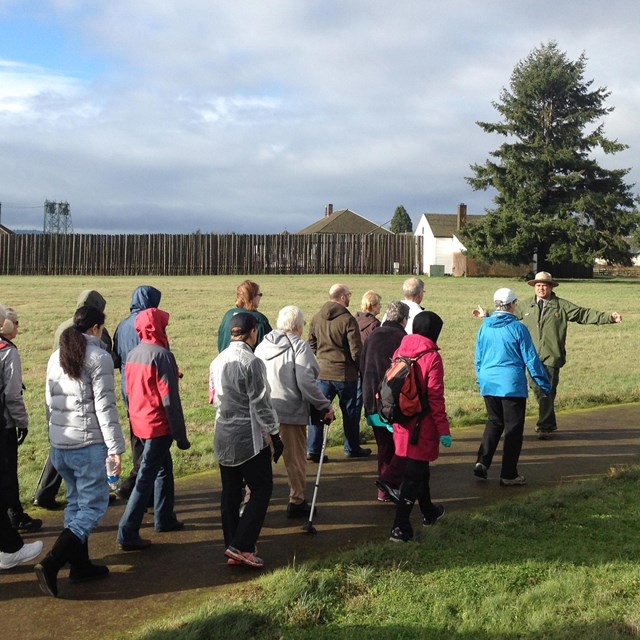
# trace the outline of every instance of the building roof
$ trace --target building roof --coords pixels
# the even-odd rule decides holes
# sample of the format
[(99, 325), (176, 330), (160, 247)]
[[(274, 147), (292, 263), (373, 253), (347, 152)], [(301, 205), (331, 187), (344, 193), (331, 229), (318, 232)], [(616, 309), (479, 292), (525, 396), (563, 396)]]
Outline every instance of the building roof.
[[(452, 237), (457, 231), (457, 224), (458, 218), (457, 214), (424, 213), (423, 215), (426, 219), (430, 227), (434, 237)], [(466, 224), (473, 224), (483, 217), (483, 215), (466, 215)]]
[(0, 234), (9, 235), (13, 235), (15, 232), (11, 230), (5, 226), (1, 224), (0, 225)]
[(370, 220), (369, 220), (349, 209), (336, 211), (330, 215), (325, 215), (319, 220), (298, 232), (298, 234), (329, 233), (354, 234), (364, 234), (371, 233), (388, 235), (393, 233)]

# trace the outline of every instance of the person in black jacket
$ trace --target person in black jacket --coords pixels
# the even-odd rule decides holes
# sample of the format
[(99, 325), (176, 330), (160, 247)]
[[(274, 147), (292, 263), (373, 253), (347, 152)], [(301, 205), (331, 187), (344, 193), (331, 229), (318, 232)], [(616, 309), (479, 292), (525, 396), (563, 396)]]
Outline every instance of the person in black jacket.
[(364, 412), (368, 424), (372, 427), (378, 447), (378, 465), (379, 477), (376, 483), (378, 487), (378, 500), (398, 502), (399, 489), (404, 473), (404, 459), (396, 457), (392, 428), (378, 416), (375, 395), (381, 380), (391, 363), (392, 357), (406, 333), (405, 328), (410, 311), (408, 305), (400, 301), (393, 301), (388, 304), (383, 324), (372, 332), (364, 344), (361, 359), (361, 371)]

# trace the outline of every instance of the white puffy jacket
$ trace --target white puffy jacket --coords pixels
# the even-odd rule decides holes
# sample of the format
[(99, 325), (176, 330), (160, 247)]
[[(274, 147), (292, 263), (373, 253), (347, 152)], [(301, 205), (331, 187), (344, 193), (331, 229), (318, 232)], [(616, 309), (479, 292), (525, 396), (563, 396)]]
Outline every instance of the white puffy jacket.
[(125, 449), (125, 443), (118, 415), (114, 390), (114, 367), (111, 355), (101, 347), (101, 341), (96, 337), (83, 334), (87, 342), (84, 366), (79, 380), (71, 378), (63, 371), (59, 361), (59, 349), (50, 356), (47, 368), (47, 379), (45, 392), (47, 414), (49, 425), (49, 439), (52, 446), (61, 449), (75, 449), (104, 442), (108, 449), (108, 454), (122, 453)]

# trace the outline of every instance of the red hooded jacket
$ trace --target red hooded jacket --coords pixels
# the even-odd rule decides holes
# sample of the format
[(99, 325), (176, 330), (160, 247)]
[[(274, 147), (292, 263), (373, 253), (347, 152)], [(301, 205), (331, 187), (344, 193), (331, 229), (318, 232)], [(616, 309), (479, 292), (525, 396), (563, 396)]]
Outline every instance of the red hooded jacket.
[(129, 401), (129, 417), (134, 434), (142, 439), (171, 435), (179, 445), (187, 443), (186, 428), (178, 388), (178, 369), (174, 356), (169, 350), (166, 329), (169, 319), (169, 314), (156, 308), (151, 308), (142, 311), (136, 316), (135, 327), (142, 342), (128, 353), (125, 369), (126, 390)]
[(437, 459), (439, 454), (439, 437), (443, 435), (450, 435), (449, 424), (445, 406), (444, 389), (444, 372), (443, 363), (436, 344), (430, 339), (418, 334), (412, 334), (404, 337), (399, 347), (392, 357), (402, 356), (415, 357), (423, 354), (414, 366), (418, 367), (418, 378), (426, 387), (430, 412), (421, 419), (418, 443), (414, 445), (409, 443), (410, 430), (394, 423), (394, 431), (393, 435), (396, 455), (420, 461), (433, 461)]

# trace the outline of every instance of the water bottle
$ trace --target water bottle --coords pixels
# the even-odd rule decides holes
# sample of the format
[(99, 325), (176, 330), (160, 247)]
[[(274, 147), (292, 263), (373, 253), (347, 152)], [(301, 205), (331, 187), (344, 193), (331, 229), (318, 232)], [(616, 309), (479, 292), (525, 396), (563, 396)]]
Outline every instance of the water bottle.
[(118, 486), (120, 476), (116, 474), (116, 470), (117, 464), (115, 456), (111, 455), (106, 457), (105, 465), (106, 467), (107, 481), (111, 490), (115, 490)]

